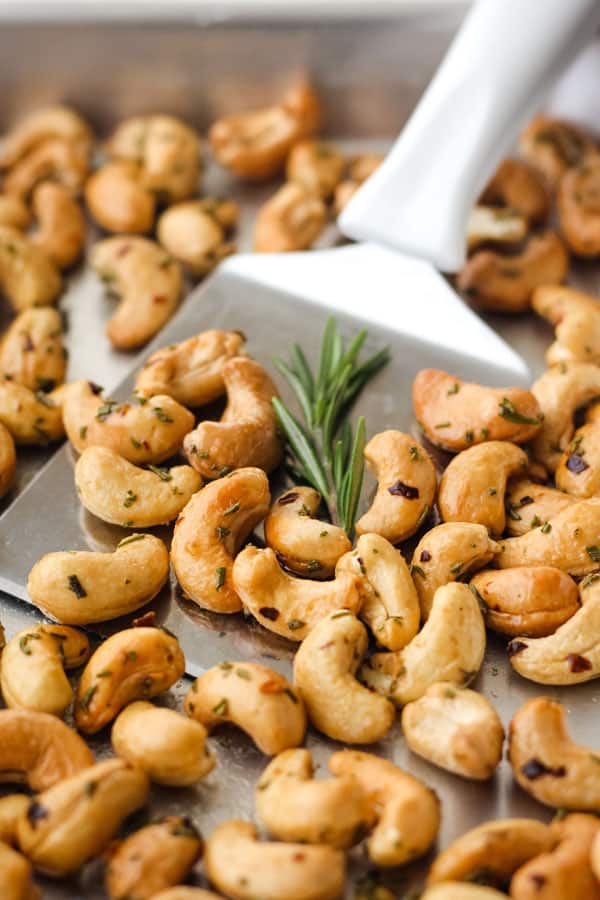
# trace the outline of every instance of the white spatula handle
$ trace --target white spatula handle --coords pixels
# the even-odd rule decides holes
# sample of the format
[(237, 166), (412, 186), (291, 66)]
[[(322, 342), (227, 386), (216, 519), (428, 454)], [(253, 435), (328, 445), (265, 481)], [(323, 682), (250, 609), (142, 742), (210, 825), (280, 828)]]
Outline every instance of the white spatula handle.
[(477, 0), (435, 76), (382, 166), (359, 190), (340, 218), (340, 227), (346, 235), (358, 240), (372, 240), (427, 259), (442, 271), (456, 271), (464, 263), (466, 225), (469, 211), (492, 172), (559, 73), (586, 40), (592, 38), (600, 17), (599, 0)]

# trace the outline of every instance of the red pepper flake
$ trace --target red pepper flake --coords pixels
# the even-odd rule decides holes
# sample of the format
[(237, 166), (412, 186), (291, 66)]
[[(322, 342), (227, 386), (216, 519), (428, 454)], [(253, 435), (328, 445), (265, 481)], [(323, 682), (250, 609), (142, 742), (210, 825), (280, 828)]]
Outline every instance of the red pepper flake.
[(259, 688), (259, 691), (264, 694), (279, 694), (285, 692), (287, 685), (284, 678), (280, 677), (281, 678), (271, 678), (261, 684)]
[(151, 610), (139, 617), (134, 619), (132, 623), (133, 627), (157, 627), (156, 622), (156, 612)]
[(567, 655), (566, 659), (570, 672), (577, 673), (587, 671), (592, 668), (592, 664), (586, 657), (573, 653)]
[(292, 857), (292, 861), (297, 862), (303, 862), (306, 858), (306, 854), (301, 852), (295, 852)]
[(160, 304), (165, 303), (167, 299), (165, 295), (156, 295), (152, 297), (152, 303), (156, 304)]
[(318, 649), (322, 650), (327, 649), (333, 646), (334, 646), (335, 641), (330, 641), (320, 646)]
[(406, 499), (413, 500), (419, 498), (419, 489), (415, 487), (406, 484), (399, 479), (398, 479), (388, 488), (388, 492), (392, 495), (405, 497)]

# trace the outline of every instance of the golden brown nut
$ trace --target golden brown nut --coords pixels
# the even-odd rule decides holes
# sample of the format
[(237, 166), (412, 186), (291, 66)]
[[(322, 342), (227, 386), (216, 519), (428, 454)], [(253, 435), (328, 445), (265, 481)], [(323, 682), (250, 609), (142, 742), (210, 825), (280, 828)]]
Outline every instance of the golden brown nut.
[(185, 660), (177, 639), (160, 628), (146, 627), (133, 627), (116, 633), (104, 641), (93, 654), (85, 668), (78, 685), (75, 709), (75, 721), (79, 729), (87, 734), (94, 734), (114, 718), (124, 706), (135, 700), (151, 698), (166, 690), (182, 676), (185, 670)]
[(134, 832), (110, 850), (106, 878), (106, 889), (111, 900), (150, 900), (158, 892), (177, 884), (185, 878), (202, 852), (203, 842), (193, 823), (189, 819), (179, 816), (169, 816), (162, 820), (146, 826)]
[(581, 163), (586, 156), (596, 152), (595, 142), (582, 129), (571, 123), (538, 114), (529, 124), (520, 135), (519, 146), (520, 153), (533, 165), (541, 170), (552, 188), (556, 187), (561, 177), (568, 169)]
[(506, 529), (509, 535), (518, 536), (526, 533), (532, 529), (540, 526), (551, 519), (567, 507), (577, 502), (577, 498), (551, 487), (524, 479), (518, 479), (510, 482), (507, 488), (506, 497), (507, 518)]
[(55, 302), (61, 290), (61, 277), (55, 265), (31, 239), (16, 228), (0, 224), (0, 289), (17, 313), (34, 306), (44, 306)]
[(484, 190), (481, 197), (482, 202), (511, 208), (523, 214), (530, 224), (539, 224), (544, 222), (549, 214), (550, 198), (544, 180), (533, 166), (521, 160), (513, 159), (505, 159), (499, 166)]
[(287, 182), (261, 207), (257, 215), (254, 239), (254, 250), (262, 253), (285, 252), (309, 249), (324, 229), (327, 219), (326, 205), (319, 196), (299, 182)]
[(28, 388), (5, 378), (0, 380), (0, 422), (8, 429), (17, 445), (32, 445), (43, 446), (63, 438), (64, 434), (62, 407), (64, 396), (64, 388), (60, 387), (47, 394), (39, 391), (35, 393)]
[(0, 841), (0, 895), (5, 900), (40, 900), (41, 894), (38, 888), (33, 884), (32, 875), (32, 868), (29, 862), (18, 852)]
[(5, 426), (0, 423), (0, 497), (3, 497), (11, 487), (14, 477), (16, 469), (16, 454), (14, 441), (11, 434)]
[(63, 346), (62, 322), (60, 314), (57, 310), (47, 307), (26, 309), (16, 317), (2, 337), (0, 345), (0, 371), (1, 375), (34, 391), (40, 390), (47, 391), (63, 383), (66, 371), (66, 353)]
[(306, 714), (302, 700), (283, 676), (267, 667), (256, 663), (224, 661), (208, 670), (194, 681), (184, 700), (184, 711), (193, 719), (201, 723), (209, 730), (228, 722), (234, 724), (249, 735), (260, 750), (267, 755), (275, 755), (303, 743), (306, 727)]
[(334, 147), (316, 140), (302, 140), (292, 148), (286, 163), (286, 176), (289, 181), (299, 182), (309, 190), (326, 200), (331, 197), (342, 178), (345, 166), (345, 160), (342, 154)]
[(535, 396), (529, 391), (519, 388), (492, 388), (474, 383), (465, 382), (448, 373), (433, 369), (425, 369), (418, 373), (413, 383), (413, 404), (416, 417), (429, 441), (437, 446), (456, 452), (489, 440), (504, 440), (519, 444), (524, 443), (532, 439), (540, 429), (541, 423), (540, 410)]
[(0, 225), (5, 226), (10, 226), (23, 231), (28, 229), (31, 219), (31, 214), (25, 202), (20, 198), (11, 194), (0, 194)]
[(383, 161), (383, 156), (376, 154), (367, 153), (358, 156), (350, 164), (347, 174), (347, 178), (339, 183), (335, 189), (334, 200), (334, 207), (335, 215), (339, 216), (342, 211), (363, 182), (372, 175)]
[(561, 231), (569, 248), (578, 256), (595, 257), (600, 253), (600, 156), (588, 156), (579, 167), (568, 170), (561, 179), (558, 187), (557, 206)]
[(271, 400), (278, 395), (278, 391), (265, 369), (254, 360), (241, 356), (228, 359), (222, 367), (222, 375), (227, 392), (228, 402), (220, 421), (203, 421), (184, 438), (184, 451), (191, 465), (207, 479), (219, 477), (233, 469), (245, 467), (258, 467), (269, 473), (280, 463), (283, 452), (283, 446), (278, 430), (277, 418)]
[(63, 186), (73, 195), (77, 195), (81, 192), (89, 171), (89, 154), (90, 146), (87, 141), (81, 142), (68, 141), (58, 138), (49, 138), (38, 144), (11, 168), (4, 180), (4, 190), (24, 200), (28, 199), (36, 186), (45, 181), (55, 182)]
[(5, 138), (0, 155), (0, 168), (9, 168), (35, 147), (50, 138), (57, 138), (73, 143), (91, 144), (92, 134), (88, 125), (79, 114), (69, 107), (58, 105), (39, 108), (23, 117), (12, 129)]
[(67, 269), (78, 260), (82, 252), (85, 240), (85, 221), (81, 208), (65, 185), (48, 181), (40, 184), (33, 192), (32, 207), (38, 226), (32, 237), (32, 242), (53, 261), (59, 269)]
[(576, 361), (600, 363), (600, 303), (591, 295), (564, 285), (542, 285), (535, 290), (532, 296), (532, 308), (556, 327), (555, 340), (546, 353), (546, 362), (550, 366), (564, 362)]
[[(160, 215), (157, 225), (157, 237), (163, 248), (177, 260), (196, 277), (202, 277), (214, 269), (220, 261), (235, 251), (235, 245), (227, 241), (226, 234), (237, 218), (237, 206), (229, 201), (219, 201), (206, 198), (202, 200), (195, 200), (178, 203), (170, 207)], [(225, 212), (229, 213), (231, 209), (235, 210), (235, 217), (227, 216), (223, 224), (219, 211), (221, 206), (226, 207)]]
[(599, 449), (600, 425), (596, 422), (584, 424), (576, 431), (571, 442), (562, 455), (555, 473), (556, 487), (574, 497), (581, 498), (587, 498), (600, 495), (600, 460)]
[(523, 214), (514, 209), (482, 205), (478, 204), (471, 211), (467, 225), (467, 247), (470, 252), (481, 245), (516, 246), (525, 238), (528, 228), (527, 220)]
[(20, 794), (8, 794), (0, 797), (0, 842), (12, 845), (16, 842), (16, 823), (23, 812), (28, 808), (30, 800), (27, 795), (19, 793)]
[(156, 205), (155, 195), (143, 185), (140, 179), (140, 168), (135, 162), (108, 162), (90, 176), (85, 187), (85, 198), (89, 212), (98, 225), (111, 233), (144, 234), (150, 231), (154, 221)]

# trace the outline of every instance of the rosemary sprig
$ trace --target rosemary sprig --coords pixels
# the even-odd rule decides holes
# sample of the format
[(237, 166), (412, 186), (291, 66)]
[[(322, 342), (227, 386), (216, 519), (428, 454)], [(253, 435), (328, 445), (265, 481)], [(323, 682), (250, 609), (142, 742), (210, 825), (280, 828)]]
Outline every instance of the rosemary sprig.
[(292, 345), (289, 362), (275, 356), (274, 364), (293, 390), (301, 415), (297, 416), (278, 398), (272, 399), (280, 426), (286, 437), (290, 456), (288, 470), (296, 481), (308, 482), (322, 495), (332, 521), (351, 533), (355, 522), (364, 474), (363, 453), (366, 441), (365, 418), (359, 417), (354, 430), (347, 417), (353, 403), (365, 385), (389, 360), (389, 349), (384, 348), (361, 363), (359, 357), (367, 336), (367, 330), (362, 330), (347, 346), (337, 329), (335, 318), (330, 316), (323, 333), (317, 373), (313, 373), (299, 344)]

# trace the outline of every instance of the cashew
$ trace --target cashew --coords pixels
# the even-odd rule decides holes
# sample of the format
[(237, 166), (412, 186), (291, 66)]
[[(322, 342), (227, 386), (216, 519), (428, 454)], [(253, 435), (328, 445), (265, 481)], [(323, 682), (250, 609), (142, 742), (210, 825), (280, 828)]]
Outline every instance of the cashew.
[(360, 782), (352, 775), (342, 775), (338, 778), (317, 781), (314, 777), (314, 765), (310, 752), (305, 749), (291, 749), (280, 754), (265, 768), (257, 784), (255, 798), (256, 810), (261, 821), (271, 835), (282, 841), (314, 844), (325, 843), (338, 849), (345, 849), (360, 841), (373, 823), (374, 811)]
[(364, 456), (378, 483), (377, 492), (370, 508), (358, 521), (356, 527), (357, 535), (373, 532), (381, 535), (394, 545), (409, 537), (419, 528), (433, 505), (437, 482), (435, 467), (429, 455), (420, 444), (409, 435), (398, 431), (388, 430), (375, 435), (365, 447)]
[(489, 441), (461, 452), (450, 461), (441, 478), (438, 495), (438, 507), (442, 520), (446, 522), (474, 522), (485, 526), (492, 535), (499, 536), (503, 533), (506, 524), (505, 495), (508, 477), (523, 473), (528, 464), (527, 454), (518, 446), (506, 441)]
[(13, 128), (4, 139), (0, 156), (0, 168), (9, 168), (35, 147), (49, 138), (59, 138), (68, 142), (90, 144), (92, 140), (92, 135), (88, 125), (75, 111), (65, 106), (55, 105), (37, 109), (24, 117)]
[(177, 884), (185, 878), (202, 852), (202, 839), (189, 819), (178, 816), (169, 816), (164, 819), (134, 832), (117, 845), (109, 854), (106, 882), (107, 894), (114, 900), (148, 900), (155, 897), (156, 893)]
[(24, 794), (10, 794), (0, 797), (0, 842), (5, 844), (14, 845), (16, 838), (16, 824), (20, 816), (29, 806), (29, 797)]
[(77, 452), (82, 453), (87, 446), (106, 446), (134, 464), (160, 463), (174, 454), (181, 446), (185, 435), (193, 428), (194, 415), (169, 396), (157, 395), (147, 398), (133, 397), (131, 401), (121, 403), (101, 396), (101, 390), (91, 382), (79, 381), (71, 384), (66, 391), (63, 408), (64, 427), (67, 435)]
[(125, 818), (145, 803), (149, 786), (147, 778), (141, 770), (120, 759), (108, 759), (62, 781), (33, 798), (26, 813), (20, 818), (17, 828), (19, 846), (36, 868), (52, 876), (63, 876), (75, 871), (88, 860), (102, 853)]
[(509, 818), (486, 822), (470, 830), (455, 840), (437, 856), (428, 873), (427, 885), (450, 881), (471, 881), (485, 871), (487, 880), (503, 883), (522, 865), (534, 857), (551, 850), (556, 841), (551, 829), (546, 825), (536, 820), (523, 818)]
[(580, 609), (577, 585), (567, 574), (554, 567), (541, 565), (532, 567), (522, 566), (500, 570), (486, 570), (475, 575), (470, 583), (485, 605), (484, 615), (487, 626), (500, 633), (511, 636), (528, 635), (535, 638), (550, 635)]
[(107, 447), (88, 447), (81, 455), (75, 467), (75, 482), (82, 504), (92, 513), (104, 521), (124, 527), (145, 528), (167, 523), (175, 519), (191, 497), (202, 485), (202, 477), (189, 466), (176, 466), (170, 469), (145, 470), (135, 466)]
[(288, 843), (260, 842), (257, 830), (252, 824), (239, 820), (231, 820), (218, 825), (206, 842), (204, 865), (210, 881), (228, 897), (238, 900), (252, 900), (259, 897), (263, 900), (336, 900), (343, 895), (345, 879), (345, 858), (342, 852), (324, 844), (311, 845)]
[(565, 362), (578, 361), (600, 363), (600, 308), (597, 301), (593, 296), (566, 286), (554, 285), (543, 285), (535, 289), (532, 298), (532, 306), (536, 313), (546, 319), (556, 327), (555, 340), (546, 353), (546, 362), (550, 366)]
[(64, 435), (62, 407), (65, 390), (61, 387), (47, 394), (40, 392), (34, 393), (31, 389), (5, 378), (0, 380), (0, 421), (11, 434), (17, 445), (44, 445), (61, 439)]
[(569, 262), (568, 253), (562, 241), (555, 232), (547, 231), (529, 237), (524, 249), (519, 254), (509, 255), (490, 250), (478, 250), (467, 262), (457, 277), (457, 287), (483, 308), (502, 312), (517, 313), (528, 310), (533, 290), (542, 284), (563, 282), (566, 276)]
[(360, 676), (368, 685), (400, 706), (419, 699), (433, 683), (440, 681), (446, 681), (461, 686), (468, 684), (475, 676), (482, 664), (485, 651), (486, 637), (484, 622), (476, 598), (465, 584), (449, 583), (437, 589), (429, 618), (421, 630), (405, 648), (399, 651), (374, 654), (360, 672)]
[(324, 229), (327, 219), (327, 211), (323, 200), (300, 182), (286, 182), (259, 210), (256, 220), (254, 240), (254, 251), (265, 253), (298, 251), (309, 249)]
[(333, 147), (316, 140), (302, 140), (292, 148), (286, 163), (286, 174), (288, 181), (299, 182), (309, 190), (326, 200), (331, 197), (342, 178), (345, 166), (345, 160), (342, 154)]
[(61, 290), (61, 277), (55, 265), (33, 241), (16, 228), (0, 224), (0, 289), (6, 296), (16, 312), (20, 312), (30, 307), (48, 305), (55, 302)]
[(567, 732), (565, 707), (545, 697), (539, 697), (528, 701), (517, 711), (510, 723), (508, 756), (514, 777), (523, 789), (545, 805), (570, 809), (596, 811), (600, 805), (600, 779), (598, 775), (598, 757), (595, 752), (574, 743)]
[(420, 900), (505, 900), (506, 895), (492, 888), (485, 886), (461, 882), (445, 881), (439, 884), (430, 886), (420, 896)]
[(413, 383), (413, 403), (416, 416), (428, 440), (435, 445), (454, 452), (459, 451), (488, 440), (504, 440), (519, 444), (529, 442), (540, 429), (541, 421), (538, 402), (531, 392), (518, 388), (492, 388), (474, 383), (465, 382), (448, 373), (433, 369), (425, 369), (418, 373)]
[(151, 191), (161, 200), (172, 202), (186, 199), (197, 192), (200, 173), (200, 143), (196, 132), (174, 116), (156, 115), (136, 116), (121, 122), (105, 146), (110, 158), (134, 162), (140, 165), (140, 181), (147, 190)]
[(68, 141), (58, 138), (49, 138), (37, 145), (12, 167), (4, 178), (4, 191), (25, 200), (29, 199), (36, 186), (45, 181), (55, 182), (65, 187), (71, 194), (76, 195), (81, 192), (89, 171), (89, 143)]
[(280, 566), (275, 553), (271, 548), (261, 549), (248, 545), (235, 559), (232, 571), (233, 588), (244, 606), (265, 628), (292, 641), (303, 641), (319, 622), (332, 612), (342, 609), (357, 613), (362, 600), (358, 589), (358, 578), (352, 573), (346, 571), (337, 573), (334, 581), (312, 581), (287, 574)]
[(0, 660), (0, 684), (5, 704), (11, 708), (22, 708), (59, 715), (64, 712), (73, 699), (73, 691), (64, 671), (83, 665), (89, 656), (90, 650), (89, 640), (83, 633), (69, 627), (40, 624), (15, 634), (3, 650)]
[(177, 344), (160, 349), (150, 356), (138, 374), (135, 386), (136, 393), (146, 396), (157, 394), (167, 394), (185, 406), (198, 407), (210, 403), (223, 395), (226, 390), (222, 372), (224, 363), (230, 358), (241, 354), (245, 338), (240, 332), (208, 330)]
[(0, 225), (5, 226), (10, 226), (25, 231), (29, 226), (31, 219), (31, 214), (25, 202), (18, 197), (10, 194), (0, 194)]
[(506, 159), (500, 165), (482, 193), (481, 202), (493, 205), (499, 205), (513, 209), (522, 214), (530, 224), (541, 224), (546, 220), (549, 212), (550, 201), (549, 194), (544, 181), (537, 170), (531, 165), (521, 160), (513, 159)]
[(33, 884), (31, 864), (18, 852), (0, 841), (0, 896), (5, 900), (40, 900), (41, 894), (38, 888)]
[(134, 162), (108, 162), (90, 176), (85, 187), (85, 199), (92, 218), (105, 230), (112, 233), (143, 234), (151, 230), (155, 218), (156, 200), (154, 194), (141, 183), (139, 168)]
[(233, 663), (225, 661), (208, 670), (194, 681), (184, 700), (184, 710), (187, 715), (204, 725), (208, 730), (227, 722), (234, 724), (249, 735), (261, 752), (267, 755), (275, 755), (302, 743), (306, 728), (306, 715), (303, 703), (284, 676), (258, 663)]
[(596, 257), (600, 252), (600, 157), (590, 155), (578, 167), (569, 169), (560, 180), (557, 196), (557, 208), (561, 231), (567, 244), (574, 254), (584, 257)]
[(591, 422), (577, 429), (570, 444), (563, 453), (555, 473), (556, 484), (559, 489), (574, 497), (587, 498), (600, 495), (600, 457), (598, 447), (598, 439), (600, 428), (597, 422)]
[(34, 791), (42, 791), (94, 764), (94, 758), (90, 750), (79, 735), (56, 716), (29, 710), (0, 710), (0, 782), (25, 783)]
[(596, 834), (596, 836), (592, 844), (590, 857), (590, 861), (593, 872), (597, 880), (600, 881), (600, 840)]
[(309, 86), (301, 84), (289, 91), (279, 105), (246, 113), (224, 117), (213, 124), (209, 132), (209, 139), (213, 153), (219, 163), (240, 178), (252, 180), (266, 180), (279, 172), (283, 166), (286, 158), (293, 145), (316, 130), (320, 121), (320, 105), (318, 99)]
[(277, 420), (271, 399), (278, 396), (278, 391), (265, 369), (254, 360), (241, 356), (228, 359), (222, 367), (222, 376), (227, 392), (228, 402), (220, 421), (203, 421), (185, 437), (183, 447), (190, 464), (207, 479), (219, 477), (232, 469), (255, 466), (269, 473), (280, 463), (283, 452), (282, 444), (278, 431)]
[(280, 495), (271, 508), (264, 524), (266, 543), (275, 551), (280, 562), (289, 570), (300, 575), (309, 575), (315, 579), (328, 579), (334, 574), (336, 564), (341, 556), (351, 550), (352, 544), (343, 528), (325, 523), (316, 518), (321, 502), (321, 495), (312, 487), (300, 486), (286, 491)]
[(600, 826), (596, 816), (581, 814), (571, 814), (561, 821), (552, 822), (550, 826), (559, 843), (552, 851), (539, 855), (517, 870), (511, 879), (510, 896), (515, 900), (561, 900), (567, 896), (570, 900), (600, 900), (600, 887), (594, 875), (590, 861), (590, 851)]
[(335, 753), (329, 758), (330, 771), (337, 776), (349, 775), (355, 777), (367, 793), (373, 805), (377, 818), (377, 823), (367, 842), (368, 856), (376, 865), (386, 867), (403, 865), (423, 855), (435, 841), (440, 826), (440, 803), (434, 791), (414, 777), (387, 760), (360, 751), (346, 750)]
[(491, 778), (501, 759), (504, 736), (504, 729), (495, 709), (487, 699), (473, 690), (458, 688), (449, 682), (439, 682), (430, 686), (423, 696), (404, 707), (401, 718), (403, 734), (410, 749), (433, 764), (465, 778), (483, 780)]
[(435, 527), (425, 534), (415, 549), (412, 559), (411, 570), (419, 598), (422, 616), (426, 619), (430, 614), (435, 594), (439, 588), (487, 565), (500, 550), (500, 545), (491, 540), (485, 526), (474, 523), (447, 523)]
[(206, 743), (207, 732), (201, 723), (189, 719), (170, 709), (157, 707), (145, 701), (137, 701), (126, 706), (116, 719), (112, 728), (112, 744), (116, 754), (143, 769), (153, 782), (170, 786), (187, 786), (197, 783), (215, 767), (216, 759)]
[(148, 627), (133, 627), (116, 633), (104, 641), (93, 654), (86, 666), (79, 682), (75, 707), (75, 721), (78, 728), (86, 734), (93, 734), (115, 718), (122, 708), (134, 700), (151, 698), (165, 691), (181, 677), (185, 670), (185, 661), (177, 638), (160, 628)]
[(43, 307), (26, 309), (16, 317), (2, 337), (0, 345), (0, 371), (1, 375), (26, 387), (33, 391), (41, 390), (48, 391), (64, 382), (66, 367), (66, 355), (62, 340), (62, 324), (59, 312), (53, 308)]
[(520, 152), (530, 163), (543, 172), (552, 188), (556, 187), (561, 177), (568, 169), (581, 163), (588, 154), (595, 153), (596, 149), (593, 139), (574, 124), (538, 114), (529, 124), (520, 135), (519, 146)]
[(38, 560), (29, 573), (27, 589), (31, 601), (49, 617), (70, 625), (85, 625), (110, 619), (135, 611), (149, 602), (156, 596), (168, 578), (169, 566), (169, 555), (164, 543), (158, 538), (149, 534), (133, 534), (122, 540), (113, 553), (86, 551), (61, 551), (46, 554)]
[(34, 190), (32, 202), (34, 214), (38, 222), (38, 228), (32, 237), (32, 242), (46, 254), (60, 270), (68, 268), (78, 260), (83, 250), (86, 226), (82, 210), (67, 188), (60, 184), (47, 181), (42, 183)]
[(389, 701), (364, 687), (355, 679), (355, 673), (367, 649), (368, 640), (365, 626), (348, 610), (339, 610), (321, 620), (302, 643), (294, 658), (294, 683), (306, 705), (309, 718), (314, 726), (329, 737), (349, 743), (374, 743), (382, 739), (392, 726), (395, 716), (394, 707)]
[(479, 204), (474, 207), (469, 216), (467, 227), (467, 249), (471, 251), (483, 244), (506, 245), (510, 246), (518, 244), (525, 238), (528, 228), (527, 218), (520, 212), (511, 208), (501, 208)]
[(10, 488), (12, 484), (16, 470), (16, 454), (14, 441), (11, 434), (5, 426), (0, 423), (0, 497), (4, 496)]
[[(173, 205), (161, 214), (157, 224), (157, 237), (162, 246), (197, 277), (201, 277), (209, 273), (221, 260), (235, 251), (235, 245), (226, 241), (226, 233), (237, 221), (237, 206), (231, 202), (206, 199), (201, 200), (187, 201)], [(224, 215), (220, 214), (221, 207)]]
[(400, 551), (396, 550), (386, 539), (376, 534), (364, 534), (358, 538), (355, 550), (344, 555), (337, 564), (336, 574), (346, 571), (354, 573), (359, 580), (359, 593), (362, 599), (359, 616), (369, 627), (378, 643), (391, 650), (401, 649), (415, 636), (419, 628), (420, 610), (418, 595), (408, 567)]
[(563, 510), (577, 502), (577, 498), (554, 488), (532, 482), (525, 478), (512, 481), (507, 485), (506, 498), (507, 518), (506, 527), (508, 534), (512, 536), (520, 536), (550, 520)]
[(350, 164), (346, 179), (342, 181), (336, 186), (334, 196), (334, 207), (335, 215), (339, 216), (342, 211), (363, 182), (374, 173), (383, 160), (382, 156), (375, 154), (364, 154), (359, 156)]
[(222, 613), (234, 613), (242, 610), (242, 603), (233, 586), (232, 571), (234, 557), (253, 529), (265, 517), (270, 501), (269, 483), (263, 471), (255, 468), (243, 468), (211, 483), (192, 496), (177, 519), (171, 546), (171, 559), (176, 576), (185, 594), (201, 607)]

